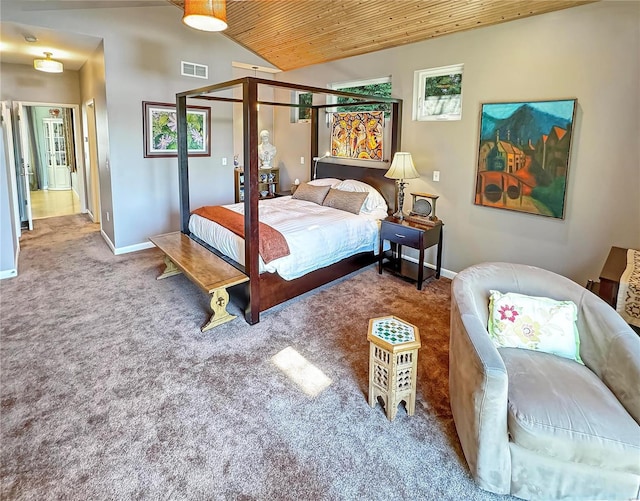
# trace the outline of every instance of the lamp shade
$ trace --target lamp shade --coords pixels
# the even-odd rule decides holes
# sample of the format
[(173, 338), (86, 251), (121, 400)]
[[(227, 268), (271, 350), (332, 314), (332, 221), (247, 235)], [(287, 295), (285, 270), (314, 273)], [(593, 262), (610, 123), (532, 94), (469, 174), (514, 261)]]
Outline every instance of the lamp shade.
[(407, 152), (396, 152), (390, 167), (388, 171), (383, 175), (386, 177), (392, 179), (411, 179), (420, 177), (413, 163), (411, 154)]
[(199, 30), (212, 32), (225, 30), (227, 28), (226, 15), (226, 0), (185, 0), (183, 22), (189, 26)]
[(48, 52), (45, 52), (46, 59), (34, 59), (34, 67), (36, 70), (51, 73), (59, 73), (63, 72), (63, 64), (59, 61), (51, 59), (52, 53)]

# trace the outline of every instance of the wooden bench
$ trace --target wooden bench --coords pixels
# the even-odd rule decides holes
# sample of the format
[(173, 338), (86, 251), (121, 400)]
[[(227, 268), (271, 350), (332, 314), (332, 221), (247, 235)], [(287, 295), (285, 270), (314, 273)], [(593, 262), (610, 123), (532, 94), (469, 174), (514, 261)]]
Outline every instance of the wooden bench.
[(213, 312), (208, 322), (201, 328), (202, 332), (232, 320), (237, 317), (228, 313), (226, 309), (229, 299), (227, 288), (248, 281), (248, 277), (228, 263), (182, 233), (178, 231), (149, 238), (164, 254), (165, 270), (157, 279), (163, 279), (183, 272), (187, 277), (207, 293), (211, 295), (210, 305)]

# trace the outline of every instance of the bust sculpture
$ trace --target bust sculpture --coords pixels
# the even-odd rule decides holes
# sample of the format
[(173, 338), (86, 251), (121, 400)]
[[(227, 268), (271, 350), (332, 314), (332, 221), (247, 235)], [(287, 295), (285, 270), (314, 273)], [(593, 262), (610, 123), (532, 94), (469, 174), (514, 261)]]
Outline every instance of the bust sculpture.
[(277, 150), (275, 146), (269, 142), (270, 136), (268, 130), (262, 130), (260, 133), (260, 138), (261, 142), (258, 147), (258, 155), (260, 162), (260, 169), (272, 169), (272, 162), (276, 154)]

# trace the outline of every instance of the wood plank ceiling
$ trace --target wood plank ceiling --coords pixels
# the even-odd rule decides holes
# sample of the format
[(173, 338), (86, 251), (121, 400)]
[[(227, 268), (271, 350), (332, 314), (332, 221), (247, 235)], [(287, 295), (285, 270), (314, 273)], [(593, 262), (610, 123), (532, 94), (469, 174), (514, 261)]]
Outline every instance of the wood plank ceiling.
[[(420, 41), (462, 31), (501, 23), (594, 2), (593, 0), (353, 0), (227, 0), (227, 16), (228, 28), (223, 34), (284, 71)], [(183, 10), (184, 0), (168, 0)]]

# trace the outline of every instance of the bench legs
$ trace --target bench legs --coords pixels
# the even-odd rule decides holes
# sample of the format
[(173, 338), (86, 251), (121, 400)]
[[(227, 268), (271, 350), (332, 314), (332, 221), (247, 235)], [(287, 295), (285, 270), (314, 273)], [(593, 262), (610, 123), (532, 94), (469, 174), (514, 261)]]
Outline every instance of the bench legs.
[[(201, 329), (202, 332), (206, 331), (212, 328), (232, 320), (237, 317), (227, 312), (226, 308), (229, 301), (229, 295), (227, 291), (224, 287), (222, 287), (213, 291), (210, 303), (213, 313), (208, 321)], [(182, 273), (182, 272), (166, 254), (164, 257), (165, 269), (162, 274), (157, 277), (157, 280), (163, 279), (172, 276)]]
[(209, 320), (201, 329), (202, 332), (232, 320), (237, 317), (227, 312), (226, 308), (229, 301), (229, 294), (225, 288), (220, 288), (213, 291), (212, 294), (210, 305), (213, 312)]
[(160, 275), (155, 279), (159, 280), (182, 273), (181, 271), (170, 259), (166, 254), (164, 257), (165, 269), (161, 275)]

